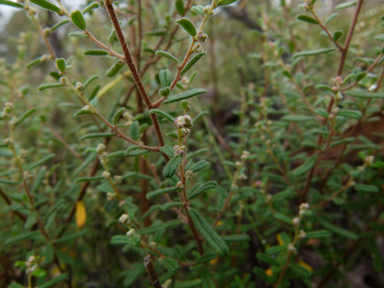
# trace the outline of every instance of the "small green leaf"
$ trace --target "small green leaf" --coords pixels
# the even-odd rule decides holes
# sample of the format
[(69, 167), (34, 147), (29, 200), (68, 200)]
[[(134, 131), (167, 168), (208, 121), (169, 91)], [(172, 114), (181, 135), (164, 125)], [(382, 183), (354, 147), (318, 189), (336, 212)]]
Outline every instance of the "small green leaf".
[(179, 15), (182, 15), (180, 16), (184, 15), (185, 11), (184, 6), (184, 4), (182, 0), (176, 0), (176, 4), (175, 2), (176, 9)]
[(335, 9), (343, 9), (356, 5), (357, 1), (358, 0), (354, 0), (354, 1), (345, 2), (335, 6)]
[(166, 230), (165, 228), (162, 228), (158, 229), (154, 237), (154, 242), (158, 243), (160, 241)]
[(157, 55), (165, 57), (173, 61), (177, 64), (179, 64), (179, 63), (176, 57), (165, 51), (159, 50), (158, 50), (154, 53)]
[(281, 265), (281, 263), (275, 259), (270, 256), (263, 253), (260, 253), (260, 252), (256, 254), (256, 258), (268, 264), (280, 267)]
[(341, 30), (336, 30), (334, 33), (333, 37), (333, 41), (336, 42), (342, 37), (343, 33), (343, 31)]
[(200, 15), (204, 16), (204, 6), (200, 5), (195, 6), (197, 5), (191, 7), (191, 11), (192, 11)]
[(29, 166), (28, 166), (26, 170), (30, 171), (31, 170), (43, 164), (49, 160), (55, 157), (57, 155), (53, 154), (50, 154), (44, 157), (40, 160), (34, 163)]
[(48, 84), (44, 84), (38, 87), (38, 90), (41, 91), (46, 89), (55, 88), (63, 87), (66, 85), (59, 83), (52, 83)]
[(85, 39), (90, 38), (87, 35), (80, 31), (74, 31), (69, 33), (68, 32), (68, 37), (84, 38), (87, 38)]
[(71, 15), (72, 22), (81, 30), (86, 30), (86, 23), (83, 16), (82, 12), (78, 10), (76, 10), (72, 12)]
[(53, 4), (45, 0), (29, 0), (30, 2), (35, 4), (43, 8), (59, 14), (62, 14), (62, 12), (60, 8)]
[(379, 192), (380, 189), (376, 186), (370, 185), (361, 184), (357, 184), (353, 186), (354, 189), (361, 192), (375, 193)]
[(202, 160), (198, 162), (191, 166), (188, 170), (190, 170), (195, 173), (196, 172), (203, 169), (208, 166), (210, 165), (210, 163), (204, 160)]
[[(215, 285), (215, 283), (212, 278), (212, 274), (207, 267), (208, 266), (202, 265), (200, 265), (199, 270), (200, 275), (201, 277), (201, 287), (203, 288), (214, 288), (218, 287)], [(200, 286), (193, 286), (196, 287), (200, 287)]]
[(46, 282), (45, 283), (38, 286), (40, 288), (46, 288), (53, 287), (53, 285), (57, 284), (57, 283), (62, 281), (66, 279), (69, 276), (66, 274), (62, 274)]
[(185, 66), (181, 71), (180, 74), (182, 76), (192, 67), (204, 56), (206, 55), (206, 52), (204, 51), (202, 52), (200, 52), (193, 56), (191, 59)]
[(149, 199), (155, 196), (158, 196), (163, 194), (168, 193), (179, 190), (179, 188), (177, 187), (167, 187), (169, 188), (160, 189), (147, 193), (146, 198)]
[(168, 120), (172, 123), (174, 123), (175, 119), (169, 114), (165, 112), (158, 109), (152, 109), (148, 112), (151, 114), (156, 114), (161, 116), (167, 119)]
[(175, 152), (173, 147), (169, 145), (164, 145), (164, 146), (160, 148), (160, 151), (165, 154), (171, 158), (175, 155)]
[(168, 69), (162, 69), (159, 74), (159, 78), (161, 83), (164, 87), (167, 87), (171, 85), (172, 81), (172, 74), (170, 70)]
[(112, 137), (116, 135), (112, 133), (91, 133), (93, 134), (89, 134), (83, 135), (84, 136), (80, 137), (80, 140), (83, 140), (91, 138), (95, 138)]
[(94, 75), (90, 77), (84, 82), (83, 86), (82, 91), (86, 91), (84, 90), (96, 79), (101, 78), (97, 75)]
[(331, 237), (331, 233), (329, 231), (325, 230), (318, 230), (320, 231), (316, 231), (306, 232), (306, 238), (310, 239), (313, 238), (326, 238)]
[(267, 255), (278, 253), (282, 251), (286, 251), (287, 249), (287, 245), (277, 245), (279, 246), (274, 246), (269, 248), (266, 250), (266, 254), (269, 254)]
[(354, 142), (356, 140), (355, 137), (351, 137), (349, 138), (348, 138), (341, 140), (333, 142), (330, 145), (330, 147), (332, 147), (345, 143)]
[(121, 115), (124, 113), (125, 109), (124, 107), (121, 107), (115, 114), (113, 118), (113, 125), (115, 125), (116, 126)]
[(162, 205), (161, 205), (160, 209), (163, 211), (167, 210), (174, 207), (179, 207), (183, 206), (183, 203), (179, 202), (168, 202), (166, 203)]
[(323, 49), (319, 49), (304, 51), (296, 53), (292, 56), (295, 58), (302, 56), (304, 57), (309, 56), (314, 56), (331, 52), (336, 50), (336, 48), (325, 48)]
[(10, 185), (16, 185), (20, 184), (19, 182), (10, 180), (2, 179), (0, 179), (0, 183)]
[(98, 177), (87, 177), (79, 178), (74, 181), (74, 183), (87, 182), (101, 180), (105, 179), (101, 176), (96, 176)]
[(170, 93), (171, 92), (170, 87), (165, 87), (159, 90), (159, 94), (164, 97), (168, 97)]
[(22, 123), (24, 120), (38, 110), (35, 108), (33, 108), (29, 110), (21, 116), (20, 120), (19, 118), (16, 124), (16, 126)]
[(340, 235), (351, 239), (356, 241), (359, 237), (354, 233), (336, 226), (325, 220), (321, 218), (317, 218), (317, 222), (322, 226), (328, 230), (335, 233)]
[(230, 250), (226, 243), (220, 237), (212, 227), (207, 222), (196, 210), (191, 208), (192, 209), (189, 209), (190, 216), (197, 229), (210, 246), (211, 245), (213, 249), (223, 257), (227, 256)]
[(177, 261), (169, 257), (163, 258), (160, 262), (166, 269), (173, 272), (177, 270), (179, 267), (179, 265)]
[(68, 20), (64, 20), (56, 24), (50, 28), (51, 33), (52, 33), (58, 29), (60, 27), (66, 24), (70, 23), (70, 21)]
[(345, 94), (356, 98), (369, 99), (384, 99), (384, 93), (375, 93), (371, 92), (361, 89), (354, 89), (356, 90), (345, 91)]
[(31, 189), (32, 194), (33, 193), (37, 190), (41, 183), (44, 179), (45, 178), (46, 168), (44, 167), (42, 167), (39, 172), (37, 176)]
[(273, 217), (286, 223), (292, 225), (292, 219), (289, 217), (281, 213), (275, 213), (274, 212)]
[(191, 20), (185, 17), (176, 21), (178, 25), (180, 25), (187, 33), (193, 37), (195, 37), (197, 33), (194, 25), (191, 21)]
[(89, 109), (81, 109), (77, 111), (73, 114), (73, 118), (76, 118), (80, 116), (85, 115), (93, 114), (93, 111)]
[(24, 225), (24, 227), (25, 229), (29, 229), (36, 223), (37, 219), (37, 211), (32, 211), (29, 215)]
[(219, 0), (217, 5), (219, 6), (217, 7), (222, 6), (227, 6), (235, 3), (240, 0)]
[(92, 10), (99, 8), (100, 4), (99, 6), (99, 3), (95, 2), (93, 2), (91, 3), (85, 7), (82, 11), (83, 16), (84, 15), (91, 11)]
[(0, 5), (5, 5), (17, 8), (24, 8), (24, 6), (18, 3), (12, 1), (4, 0), (0, 0)]
[(181, 155), (175, 155), (165, 166), (162, 172), (164, 177), (167, 178), (171, 178), (174, 174), (176, 170), (179, 166), (181, 163), (183, 159), (183, 156)]
[(83, 52), (85, 53), (82, 54), (89, 56), (106, 56), (110, 54), (105, 50), (101, 49), (89, 49)]
[(121, 70), (124, 66), (125, 63), (121, 60), (116, 60), (114, 64), (107, 70), (106, 74), (108, 77), (112, 77), (116, 75), (117, 73), (121, 71)]
[(181, 93), (176, 95), (170, 96), (164, 101), (163, 100), (163, 104), (171, 103), (184, 100), (190, 98), (207, 92), (206, 90), (199, 88), (195, 88)]
[(45, 278), (47, 276), (47, 272), (44, 270), (40, 268), (36, 268), (32, 273), (33, 276), (40, 278)]
[(133, 139), (134, 140), (136, 141), (139, 140), (140, 136), (139, 126), (139, 122), (137, 121), (133, 121), (130, 125), (130, 132)]
[(187, 198), (190, 200), (198, 196), (208, 190), (211, 189), (215, 188), (218, 185), (216, 181), (210, 181), (203, 184), (199, 187), (196, 189), (190, 191), (190, 193), (188, 193)]
[(306, 22), (307, 23), (316, 25), (320, 23), (315, 19), (306, 15), (300, 15), (296, 18), (300, 21)]
[(293, 173), (296, 176), (298, 176), (306, 173), (314, 166), (317, 161), (318, 156), (317, 155), (313, 155), (301, 165), (294, 170)]
[(59, 71), (63, 72), (63, 74), (66, 70), (66, 62), (64, 58), (57, 58), (56, 61), (56, 65)]
[(41, 63), (43, 58), (41, 57), (39, 57), (35, 59), (28, 63), (26, 67), (28, 68), (26, 69), (29, 69), (35, 66), (36, 65)]
[(199, 264), (207, 262), (212, 260), (216, 258), (217, 258), (217, 253), (213, 252), (211, 252), (206, 254), (205, 254), (196, 259), (196, 263)]
[(342, 116), (348, 118), (360, 119), (362, 117), (362, 113), (360, 111), (356, 110), (340, 110), (337, 115), (338, 116)]

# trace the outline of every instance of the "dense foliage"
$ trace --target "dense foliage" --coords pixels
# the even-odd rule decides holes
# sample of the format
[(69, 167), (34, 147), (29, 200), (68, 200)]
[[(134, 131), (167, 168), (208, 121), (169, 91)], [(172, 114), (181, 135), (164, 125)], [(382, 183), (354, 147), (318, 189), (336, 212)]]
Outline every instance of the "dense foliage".
[(280, 287), (384, 287), (383, 256), (384, 206), (382, 170), (384, 77), (383, 21), (381, 5), (362, 0), (343, 2), (331, 8), (330, 1), (285, 1), (187, 0), (165, 1), (139, 0), (86, 2), (80, 7), (73, 7), (63, 1), (29, 0), (18, 1), (0, 0), (0, 13), (3, 7), (18, 9), (0, 36), (6, 49), (0, 64), (1, 139), (0, 148), (0, 287), (26, 287)]

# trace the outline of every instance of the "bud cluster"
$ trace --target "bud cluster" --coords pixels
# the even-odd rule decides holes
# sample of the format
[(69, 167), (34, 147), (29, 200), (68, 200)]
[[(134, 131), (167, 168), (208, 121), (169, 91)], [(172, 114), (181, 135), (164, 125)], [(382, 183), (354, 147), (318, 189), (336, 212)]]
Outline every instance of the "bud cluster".
[(29, 274), (33, 273), (38, 267), (38, 265), (36, 257), (32, 255), (28, 259), (25, 263), (27, 268), (26, 273)]
[(7, 102), (3, 105), (5, 106), (2, 112), (1, 118), (2, 117), (4, 119), (8, 118), (10, 114), (10, 113), (14, 108), (14, 107), (13, 103), (9, 102)]
[(186, 128), (191, 128), (193, 126), (192, 119), (190, 116), (186, 115), (182, 116), (180, 116), (175, 118), (174, 122), (175, 126), (179, 129)]
[(119, 219), (119, 222), (123, 224), (130, 225), (131, 223), (131, 219), (130, 219), (128, 214), (122, 214)]
[(100, 143), (100, 145), (99, 143), (96, 150), (98, 154), (102, 154), (104, 151), (105, 153), (106, 147), (104, 144)]
[(305, 212), (309, 210), (309, 204), (307, 203), (302, 203), (299, 208), (299, 216), (305, 215), (304, 214)]
[(185, 178), (188, 180), (190, 180), (191, 179), (193, 175), (193, 171), (189, 170), (187, 170), (185, 174)]
[(196, 35), (198, 41), (203, 43), (208, 39), (208, 35), (203, 33), (202, 31), (199, 31), (197, 35), (197, 37)]
[(102, 175), (101, 176), (105, 179), (107, 180), (108, 179), (111, 177), (111, 173), (107, 171), (103, 171)]
[(107, 195), (107, 200), (110, 201), (111, 201), (115, 199), (116, 195), (115, 193), (108, 192)]
[(185, 154), (187, 150), (186, 146), (182, 145), (183, 146), (176, 145), (172, 148), (174, 148), (174, 151), (176, 155), (183, 155)]

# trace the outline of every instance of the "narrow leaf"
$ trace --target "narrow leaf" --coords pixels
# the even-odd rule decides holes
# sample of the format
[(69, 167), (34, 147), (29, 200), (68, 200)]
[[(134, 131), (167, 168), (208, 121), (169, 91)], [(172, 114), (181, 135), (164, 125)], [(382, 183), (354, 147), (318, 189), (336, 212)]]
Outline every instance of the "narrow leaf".
[(294, 175), (297, 176), (304, 174), (307, 172), (314, 166), (317, 161), (318, 156), (316, 155), (312, 155), (309, 159), (305, 161), (302, 165), (296, 168), (293, 172)]
[(163, 211), (167, 210), (174, 207), (179, 207), (183, 206), (183, 203), (179, 202), (168, 202), (164, 204), (159, 208)]
[(314, 56), (331, 52), (337, 49), (335, 48), (326, 48), (322, 49), (319, 49), (304, 51), (296, 53), (292, 56), (295, 58), (302, 56), (306, 57), (307, 56)]
[(20, 120), (19, 118), (16, 124), (16, 126), (22, 123), (24, 120), (38, 110), (35, 108), (33, 108), (29, 110), (21, 116)]
[(76, 118), (80, 116), (85, 115), (93, 114), (93, 111), (89, 109), (81, 109), (77, 111), (71, 116), (74, 118)]
[(117, 73), (121, 71), (121, 70), (124, 66), (125, 63), (121, 60), (117, 60), (107, 71), (106, 74), (108, 77), (112, 77), (116, 75)]
[(149, 199), (155, 196), (157, 196), (167, 193), (179, 190), (179, 188), (177, 187), (167, 187), (169, 188), (160, 189), (150, 192), (146, 195), (146, 198)]
[(208, 166), (210, 165), (210, 163), (204, 160), (202, 160), (198, 162), (191, 166), (188, 170), (190, 170), (195, 173), (196, 172), (203, 169)]
[(356, 98), (371, 99), (384, 99), (384, 93), (374, 93), (361, 89), (354, 89), (356, 90), (345, 91), (345, 94)]
[(351, 239), (356, 241), (357, 239), (358, 241), (358, 236), (354, 233), (336, 226), (325, 220), (321, 218), (317, 218), (317, 222), (322, 226), (328, 230), (335, 233), (340, 235)]
[(105, 50), (101, 49), (89, 49), (83, 52), (85, 53), (82, 54), (89, 56), (106, 56), (110, 54)]
[(116, 125), (117, 125), (118, 120), (119, 120), (121, 115), (124, 113), (125, 109), (124, 107), (121, 107), (115, 114), (113, 118), (113, 124)]
[(29, 0), (30, 2), (35, 4), (43, 8), (59, 14), (63, 13), (62, 12), (60, 8), (50, 2), (49, 2), (45, 0)]
[(268, 264), (280, 267), (281, 266), (280, 262), (270, 256), (263, 253), (260, 253), (260, 252), (256, 254), (256, 258)]
[(193, 37), (195, 37), (197, 33), (194, 25), (191, 21), (191, 20), (185, 17), (176, 21), (178, 25), (180, 25), (187, 33)]
[(84, 19), (83, 15), (80, 10), (76, 10), (72, 12), (71, 15), (72, 22), (81, 30), (86, 30), (86, 23)]
[(306, 238), (310, 239), (313, 238), (326, 238), (331, 237), (331, 233), (329, 231), (325, 230), (320, 230), (318, 231), (306, 232)]
[(195, 88), (181, 93), (179, 94), (168, 97), (163, 103), (164, 104), (171, 103), (183, 100), (199, 95), (207, 92), (206, 90), (199, 88)]
[(356, 110), (340, 110), (337, 115), (338, 116), (342, 116), (348, 118), (360, 119), (362, 117), (362, 113), (360, 111)]
[(24, 8), (24, 6), (18, 3), (12, 1), (4, 0), (0, 0), (0, 5), (5, 5), (17, 8)]
[(84, 135), (79, 139), (82, 140), (92, 138), (97, 138), (108, 137), (112, 137), (116, 135), (112, 133), (94, 133), (92, 134), (88, 134)]
[(165, 118), (171, 122), (172, 123), (174, 123), (175, 119), (174, 117), (173, 117), (169, 114), (165, 112), (158, 109), (152, 109), (148, 112), (151, 114), (156, 114), (161, 116)]
[(219, 1), (218, 2), (218, 6), (227, 6), (235, 3), (240, 0), (221, 0)]
[(35, 163), (30, 165), (26, 170), (30, 171), (35, 168), (43, 164), (49, 160), (55, 157), (57, 155), (53, 154), (50, 154), (46, 156), (42, 158), (42, 159)]
[(187, 198), (190, 200), (198, 196), (208, 190), (211, 189), (215, 188), (217, 186), (217, 182), (215, 181), (210, 181), (206, 183), (201, 185), (200, 187), (194, 190), (190, 193), (188, 193)]
[(179, 166), (181, 163), (183, 159), (183, 156), (181, 155), (176, 155), (166, 164), (162, 172), (164, 177), (167, 178), (171, 178), (174, 174), (176, 170)]
[(85, 7), (82, 11), (83, 16), (84, 15), (91, 11), (92, 10), (99, 8), (100, 4), (99, 6), (99, 3), (95, 2), (93, 2), (91, 3)]
[(139, 140), (140, 136), (139, 126), (139, 122), (137, 121), (135, 121), (130, 124), (130, 132), (133, 139), (134, 140), (136, 141)]
[(50, 84), (44, 84), (38, 87), (38, 90), (41, 91), (47, 89), (53, 88), (57, 88), (65, 86), (64, 84), (58, 83), (52, 83)]
[(296, 18), (300, 21), (306, 22), (307, 23), (316, 25), (320, 23), (315, 19), (306, 15), (300, 15)]
[(165, 154), (171, 158), (175, 155), (175, 152), (173, 147), (169, 145), (164, 145), (164, 146), (160, 148), (160, 151)]
[(165, 51), (159, 50), (157, 50), (155, 54), (161, 56), (165, 57), (173, 61), (177, 64), (179, 64), (179, 63), (176, 57)]
[(82, 91), (86, 91), (84, 90), (96, 79), (101, 78), (97, 75), (94, 75), (90, 77), (84, 82), (83, 86)]
[(205, 50), (204, 52), (200, 52), (198, 53), (193, 57), (191, 59), (185, 66), (181, 71), (180, 75), (182, 76), (192, 67), (204, 56), (206, 55), (206, 54)]

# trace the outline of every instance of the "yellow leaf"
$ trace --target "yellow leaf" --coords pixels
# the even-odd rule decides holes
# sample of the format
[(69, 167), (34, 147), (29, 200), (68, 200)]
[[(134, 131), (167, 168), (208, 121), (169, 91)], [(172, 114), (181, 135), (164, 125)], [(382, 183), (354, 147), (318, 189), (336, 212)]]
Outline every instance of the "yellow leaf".
[(280, 245), (284, 245), (284, 243), (281, 238), (281, 235), (279, 234), (277, 234), (276, 237), (279, 244)]
[(313, 268), (307, 263), (301, 260), (298, 260), (298, 264), (303, 267), (310, 271), (312, 274), (313, 272)]
[(210, 260), (210, 264), (213, 265), (217, 264), (218, 260), (218, 256), (217, 258)]
[(82, 201), (78, 201), (76, 204), (76, 225), (80, 228), (81, 228), (85, 225), (86, 221), (86, 211), (84, 203)]
[(273, 272), (271, 268), (270, 268), (266, 270), (265, 269), (265, 273), (269, 276), (273, 276)]

